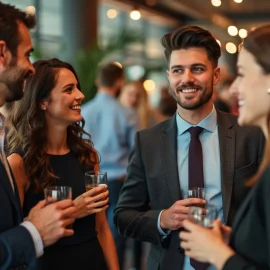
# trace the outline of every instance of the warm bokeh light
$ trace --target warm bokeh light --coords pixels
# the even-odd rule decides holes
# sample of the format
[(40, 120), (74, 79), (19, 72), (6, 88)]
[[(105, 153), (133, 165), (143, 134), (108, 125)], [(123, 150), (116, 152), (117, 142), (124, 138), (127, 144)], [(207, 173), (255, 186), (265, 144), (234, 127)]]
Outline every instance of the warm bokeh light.
[(130, 18), (133, 20), (139, 20), (141, 18), (141, 14), (139, 10), (132, 10), (130, 13)]
[(148, 93), (153, 92), (155, 89), (155, 82), (152, 80), (145, 80), (143, 83), (143, 85), (145, 89)]
[(220, 47), (221, 47), (221, 44), (220, 40), (216, 39), (216, 40)]
[(228, 33), (232, 36), (236, 36), (238, 34), (238, 30), (236, 26), (229, 26), (228, 29)]
[(33, 6), (27, 6), (25, 10), (26, 12), (27, 13), (31, 15), (35, 15), (36, 11), (35, 7)]
[(239, 32), (239, 36), (242, 38), (246, 38), (247, 34), (247, 30), (245, 29), (240, 29)]
[(212, 5), (216, 7), (217, 7), (221, 6), (222, 2), (221, 4), (221, 0), (211, 0)]
[(233, 54), (237, 52), (237, 48), (235, 44), (231, 42), (228, 42), (226, 45), (226, 49), (228, 53)]
[(121, 63), (116, 61), (114, 62), (113, 63), (121, 68), (123, 68)]
[(118, 13), (117, 12), (115, 9), (109, 9), (107, 12), (107, 17), (111, 19), (112, 19), (116, 18)]
[(234, 0), (235, 3), (242, 3), (243, 0)]

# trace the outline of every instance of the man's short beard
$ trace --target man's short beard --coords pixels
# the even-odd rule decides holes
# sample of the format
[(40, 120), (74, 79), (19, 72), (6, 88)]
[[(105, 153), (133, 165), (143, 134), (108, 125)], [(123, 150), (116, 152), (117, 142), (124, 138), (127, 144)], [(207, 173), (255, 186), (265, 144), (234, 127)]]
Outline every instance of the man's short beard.
[(211, 98), (213, 93), (213, 88), (212, 91), (203, 96), (197, 103), (193, 104), (188, 104), (186, 105), (182, 103), (180, 99), (174, 91), (169, 86), (169, 92), (175, 100), (179, 106), (183, 108), (183, 109), (190, 110), (195, 110), (208, 102)]

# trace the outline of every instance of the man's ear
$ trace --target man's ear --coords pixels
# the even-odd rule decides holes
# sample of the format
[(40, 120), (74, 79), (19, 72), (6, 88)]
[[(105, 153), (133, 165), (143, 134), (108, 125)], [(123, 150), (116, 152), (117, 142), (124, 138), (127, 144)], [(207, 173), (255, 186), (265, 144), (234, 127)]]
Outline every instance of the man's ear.
[(2, 67), (6, 67), (9, 63), (11, 58), (11, 54), (10, 50), (7, 47), (6, 42), (2, 40), (0, 40), (0, 66)]
[(220, 68), (218, 67), (216, 67), (213, 72), (213, 84), (216, 85), (219, 83), (220, 79)]

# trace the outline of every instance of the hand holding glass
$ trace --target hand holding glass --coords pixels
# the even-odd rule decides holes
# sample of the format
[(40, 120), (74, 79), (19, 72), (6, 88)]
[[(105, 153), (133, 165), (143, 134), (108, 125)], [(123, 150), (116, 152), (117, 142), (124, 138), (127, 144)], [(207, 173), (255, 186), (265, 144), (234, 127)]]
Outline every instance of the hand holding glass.
[(47, 205), (54, 202), (63, 200), (68, 199), (72, 199), (72, 188), (68, 186), (49, 186), (51, 187), (46, 187), (44, 190), (44, 196), (46, 201), (46, 205)]
[(107, 187), (107, 174), (106, 172), (98, 171), (97, 172), (93, 171), (90, 171), (85, 173), (85, 183), (86, 191), (88, 191), (94, 188), (102, 185), (106, 185)]
[[(44, 190), (44, 195), (46, 203), (46, 205), (59, 201), (67, 199), (71, 199), (72, 201), (72, 188), (68, 186), (49, 186), (51, 187), (46, 187)], [(72, 229), (72, 224), (71, 224), (67, 226), (68, 229)]]
[[(181, 193), (182, 191), (182, 196), (184, 199), (191, 198), (199, 198), (205, 200), (205, 189), (203, 188), (196, 187), (194, 188), (190, 188), (186, 193), (182, 188)], [(200, 207), (204, 208), (205, 206), (205, 204), (197, 204), (192, 206)]]

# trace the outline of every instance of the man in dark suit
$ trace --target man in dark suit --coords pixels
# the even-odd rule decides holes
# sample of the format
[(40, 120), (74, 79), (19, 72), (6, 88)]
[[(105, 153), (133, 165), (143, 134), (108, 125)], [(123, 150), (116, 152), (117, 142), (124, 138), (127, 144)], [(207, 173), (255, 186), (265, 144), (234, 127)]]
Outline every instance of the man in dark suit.
[[(60, 237), (72, 235), (74, 231), (65, 228), (74, 221), (73, 217), (76, 211), (74, 206), (72, 200), (67, 200), (48, 205), (44, 207), (46, 201), (42, 201), (33, 208), (26, 219), (23, 222), (23, 217), (19, 202), (18, 191), (5, 155), (4, 148), (5, 129), (4, 122), (4, 117), (0, 113), (0, 269), (35, 269), (35, 258), (43, 254), (43, 248), (56, 242)], [(29, 29), (35, 26), (35, 17), (19, 10), (13, 6), (6, 4), (0, 3), (0, 108), (7, 101), (19, 100), (23, 95), (23, 90), (24, 80), (35, 71), (29, 59), (31, 51), (33, 50), (30, 36)]]
[(203, 175), (207, 201), (215, 205), (218, 211), (218, 215), (225, 223), (230, 225), (235, 213), (248, 191), (245, 182), (257, 169), (261, 160), (263, 145), (263, 137), (258, 128), (240, 128), (234, 115), (221, 112), (216, 110), (212, 103), (213, 86), (218, 83), (220, 75), (218, 60), (221, 54), (219, 46), (215, 39), (207, 30), (194, 26), (187, 26), (178, 29), (172, 33), (164, 36), (162, 42), (168, 62), (168, 69), (167, 73), (170, 84), (170, 92), (177, 103), (177, 113), (170, 119), (151, 128), (138, 132), (135, 139), (135, 145), (130, 157), (127, 177), (124, 183), (115, 213), (115, 222), (121, 234), (138, 240), (150, 242), (151, 246), (147, 270), (164, 270), (195, 269), (191, 266), (189, 258), (185, 257), (184, 250), (179, 247), (179, 232), (182, 226), (182, 221), (187, 218), (189, 207), (198, 203), (205, 203), (204, 199), (192, 198), (183, 198), (183, 191), (187, 191), (189, 186), (188, 167), (196, 166), (197, 159), (188, 161), (188, 151), (190, 140), (189, 128), (198, 126), (203, 129), (199, 137), (202, 146), (203, 158)]

